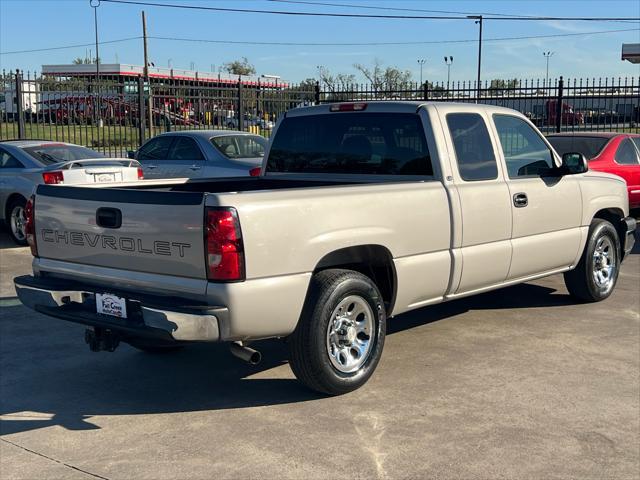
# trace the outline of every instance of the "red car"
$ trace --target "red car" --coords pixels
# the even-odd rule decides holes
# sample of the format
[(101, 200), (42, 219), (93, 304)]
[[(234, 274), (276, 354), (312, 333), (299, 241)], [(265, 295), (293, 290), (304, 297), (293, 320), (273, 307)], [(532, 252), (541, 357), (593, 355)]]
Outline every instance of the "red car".
[(640, 134), (624, 134), (612, 132), (581, 132), (575, 133), (552, 134), (548, 136), (548, 140), (561, 156), (565, 153), (572, 152), (582, 153), (588, 161), (590, 169), (614, 174), (624, 178), (627, 184), (629, 195), (629, 205), (631, 209), (640, 208)]

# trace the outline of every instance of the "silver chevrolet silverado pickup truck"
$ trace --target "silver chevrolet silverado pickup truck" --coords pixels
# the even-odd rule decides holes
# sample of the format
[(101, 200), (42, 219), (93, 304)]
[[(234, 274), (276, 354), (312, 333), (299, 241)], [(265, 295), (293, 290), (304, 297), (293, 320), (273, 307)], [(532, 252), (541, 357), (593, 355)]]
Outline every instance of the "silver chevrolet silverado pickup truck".
[(358, 388), (371, 376), (382, 355), (387, 319), (414, 309), (563, 272), (568, 291), (579, 300), (591, 302), (607, 299), (615, 286), (622, 260), (632, 248), (635, 221), (629, 217), (625, 182), (616, 176), (589, 171), (581, 154), (559, 156), (525, 116), (500, 107), (448, 103), (372, 102), (325, 105), (290, 110), (277, 126), (258, 177), (172, 181), (103, 188), (40, 185), (27, 206), (27, 233), (33, 256), (33, 275), (14, 279), (20, 301), (40, 313), (89, 326), (85, 338), (92, 350), (114, 350), (120, 340), (145, 351), (166, 352), (192, 342), (229, 342), (235, 354), (253, 362), (260, 356), (247, 345), (254, 340), (277, 337), (287, 339), (293, 373), (310, 388), (329, 394), (341, 394)]

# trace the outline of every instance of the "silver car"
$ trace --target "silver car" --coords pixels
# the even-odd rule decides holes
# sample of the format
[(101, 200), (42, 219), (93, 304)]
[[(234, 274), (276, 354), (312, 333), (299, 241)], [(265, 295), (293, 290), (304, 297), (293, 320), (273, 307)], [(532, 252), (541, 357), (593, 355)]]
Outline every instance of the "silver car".
[(164, 178), (197, 178), (249, 176), (251, 171), (261, 166), (262, 158), (268, 142), (263, 136), (237, 131), (203, 130), (164, 133), (149, 140), (136, 152), (130, 152), (130, 158), (134, 158), (142, 164), (145, 179)]
[(131, 181), (135, 181), (142, 178), (142, 171), (138, 162), (129, 159), (107, 158), (103, 155), (88, 148), (68, 143), (36, 140), (13, 140), (0, 142), (0, 218), (9, 228), (9, 232), (15, 242), (21, 245), (26, 245), (26, 236), (24, 230), (24, 207), (36, 184), (80, 184)]

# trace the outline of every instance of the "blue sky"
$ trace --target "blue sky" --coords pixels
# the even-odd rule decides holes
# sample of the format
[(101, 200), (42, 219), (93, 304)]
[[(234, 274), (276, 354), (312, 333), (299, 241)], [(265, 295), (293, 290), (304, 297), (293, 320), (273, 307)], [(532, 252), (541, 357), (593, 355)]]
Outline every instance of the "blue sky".
[[(144, 8), (147, 16), (149, 35), (200, 39), (293, 42), (374, 42), (445, 41), (477, 38), (478, 30), (472, 21), (443, 21), (301, 17), (180, 10), (155, 7), (102, 3), (98, 10), (100, 40), (111, 40), (141, 35), (140, 11)], [(462, 43), (397, 46), (276, 46), (228, 45), (151, 40), (149, 44), (150, 59), (158, 66), (167, 66), (170, 58), (173, 67), (188, 69), (193, 61), (198, 70), (209, 71), (228, 61), (245, 56), (256, 66), (259, 74), (277, 74), (292, 82), (315, 76), (317, 65), (324, 65), (334, 72), (355, 73), (353, 63), (371, 64), (376, 57), (385, 64), (411, 70), (417, 81), (420, 69), (416, 59), (425, 58), (424, 78), (437, 81), (445, 80), (447, 70), (443, 56), (455, 56), (451, 72), (452, 80), (470, 80), (476, 77), (477, 43)], [(620, 61), (621, 43), (640, 42), (640, 31), (636, 31), (576, 37), (487, 42), (483, 46), (483, 79), (500, 78), (543, 78), (546, 69), (542, 51), (556, 51), (550, 62), (550, 77), (640, 76), (640, 66)], [(0, 52), (51, 47), (94, 42), (93, 13), (88, 0), (0, 0)], [(590, 0), (574, 1), (442, 1), (412, 0), (399, 1), (323, 0), (330, 3), (344, 3), (372, 6), (547, 16), (640, 16), (640, 0), (621, 1)], [(612, 22), (531, 22), (485, 21), (483, 38), (557, 34), (640, 28), (640, 24)], [(361, 9), (274, 3), (263, 0), (214, 0), (208, 1), (154, 0), (158, 2), (226, 7), (351, 13), (410, 14), (421, 15), (416, 12), (367, 11)], [(4, 55), (0, 56), (0, 68), (38, 70), (41, 64), (68, 63), (75, 57), (83, 57), (90, 46), (64, 50)], [(118, 58), (121, 63), (142, 64), (142, 41), (135, 40), (101, 46), (102, 63), (113, 63)]]

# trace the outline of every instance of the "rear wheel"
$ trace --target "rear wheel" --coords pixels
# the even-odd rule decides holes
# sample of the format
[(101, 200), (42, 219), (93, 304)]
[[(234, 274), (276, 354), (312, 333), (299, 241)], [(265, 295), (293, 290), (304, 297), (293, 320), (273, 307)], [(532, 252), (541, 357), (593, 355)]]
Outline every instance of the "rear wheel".
[(355, 271), (333, 269), (320, 272), (312, 278), (310, 290), (297, 327), (289, 339), (290, 365), (297, 378), (311, 389), (331, 395), (343, 394), (359, 388), (371, 377), (381, 357), (386, 332), (386, 316), (381, 295), (371, 279)]
[(27, 245), (25, 226), (26, 221), (25, 212), (26, 199), (21, 197), (12, 201), (7, 210), (8, 212), (8, 224), (10, 234), (15, 243), (19, 245)]
[(590, 226), (588, 239), (580, 261), (575, 269), (564, 274), (565, 284), (570, 294), (584, 301), (595, 302), (603, 300), (610, 296), (617, 281), (620, 265), (620, 244), (617, 231), (611, 223), (602, 219), (594, 219)]

